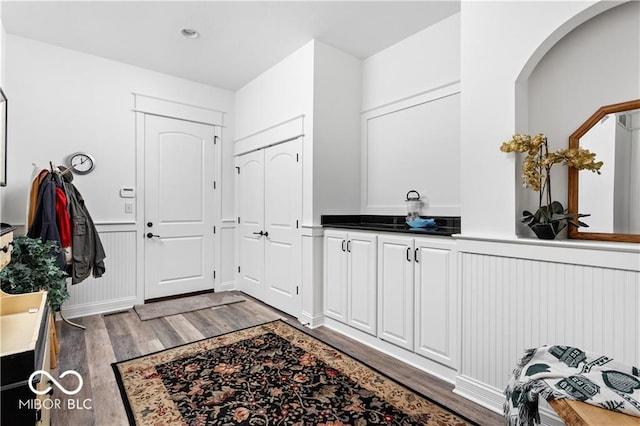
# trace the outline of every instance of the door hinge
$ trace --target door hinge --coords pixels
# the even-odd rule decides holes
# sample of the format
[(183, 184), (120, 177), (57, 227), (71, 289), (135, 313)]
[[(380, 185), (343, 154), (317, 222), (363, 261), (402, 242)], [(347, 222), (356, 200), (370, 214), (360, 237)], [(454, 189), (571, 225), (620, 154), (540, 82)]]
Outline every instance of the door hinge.
[(214, 226), (213, 229), (213, 233), (216, 234), (216, 226)]
[(300, 287), (296, 286), (296, 295), (300, 294), (299, 293), (299, 288)]
[(237, 223), (240, 224), (240, 217), (237, 218)]
[(241, 268), (239, 265), (237, 269), (238, 271), (239, 274), (241, 270)]
[(213, 181), (213, 185), (214, 191), (217, 187), (217, 185), (216, 181)]
[(238, 166), (236, 166), (237, 174), (240, 174), (240, 167)]
[(214, 136), (214, 145), (217, 144), (218, 136)]
[(213, 278), (215, 281), (216, 277), (216, 272), (214, 269), (213, 274)]
[(300, 228), (299, 227), (299, 220), (296, 220), (296, 229)]
[(296, 153), (296, 162), (299, 162), (299, 155), (300, 154)]

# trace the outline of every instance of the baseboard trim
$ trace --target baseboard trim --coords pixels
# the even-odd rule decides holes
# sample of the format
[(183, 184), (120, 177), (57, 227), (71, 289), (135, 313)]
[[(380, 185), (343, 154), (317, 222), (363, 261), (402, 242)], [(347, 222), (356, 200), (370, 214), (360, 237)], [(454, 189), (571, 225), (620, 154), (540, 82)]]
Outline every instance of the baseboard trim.
[(66, 318), (77, 318), (92, 315), (108, 313), (113, 311), (124, 310), (131, 308), (138, 302), (135, 296), (130, 296), (132, 297), (111, 300), (106, 302), (84, 304), (68, 306), (63, 305), (62, 310)]
[(320, 314), (315, 316), (303, 311), (298, 318), (298, 321), (302, 324), (307, 326), (312, 329), (316, 328), (320, 326), (324, 325), (324, 315)]
[(455, 383), (456, 372), (455, 370), (414, 353), (398, 347), (392, 344), (342, 323), (331, 318), (325, 317), (323, 325), (350, 338), (384, 353), (440, 379), (453, 384)]
[(227, 281), (219, 284), (219, 288), (216, 289), (216, 291), (227, 291), (236, 290), (235, 281)]
[(455, 387), (453, 391), (454, 393), (463, 397), (494, 412), (501, 414), (503, 413), (504, 394), (501, 390), (491, 387), (472, 378), (462, 375), (457, 375), (455, 381)]
[[(453, 391), (454, 393), (467, 399), (481, 406), (499, 414), (503, 414), (503, 404), (505, 400), (504, 393), (500, 390), (487, 385), (467, 376), (461, 375), (456, 376), (456, 385)], [(563, 426), (564, 424), (548, 405), (545, 401), (541, 401), (540, 406), (541, 426)]]

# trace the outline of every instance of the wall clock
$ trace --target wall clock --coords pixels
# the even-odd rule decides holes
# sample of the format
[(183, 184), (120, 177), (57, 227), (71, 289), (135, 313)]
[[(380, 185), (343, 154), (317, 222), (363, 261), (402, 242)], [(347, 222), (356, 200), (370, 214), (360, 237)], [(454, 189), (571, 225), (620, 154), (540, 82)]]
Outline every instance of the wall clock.
[(95, 161), (94, 157), (89, 154), (82, 152), (78, 152), (73, 154), (69, 157), (69, 166), (75, 174), (88, 174), (94, 169), (95, 165)]

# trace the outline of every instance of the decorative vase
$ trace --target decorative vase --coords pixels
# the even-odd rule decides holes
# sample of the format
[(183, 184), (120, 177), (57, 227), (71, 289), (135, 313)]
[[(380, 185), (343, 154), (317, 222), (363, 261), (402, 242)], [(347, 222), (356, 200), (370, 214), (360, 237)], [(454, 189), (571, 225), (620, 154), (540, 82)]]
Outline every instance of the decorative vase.
[(530, 227), (539, 239), (552, 240), (556, 237), (559, 232), (558, 228), (559, 226), (559, 222), (552, 222), (554, 223), (542, 224), (535, 224)]

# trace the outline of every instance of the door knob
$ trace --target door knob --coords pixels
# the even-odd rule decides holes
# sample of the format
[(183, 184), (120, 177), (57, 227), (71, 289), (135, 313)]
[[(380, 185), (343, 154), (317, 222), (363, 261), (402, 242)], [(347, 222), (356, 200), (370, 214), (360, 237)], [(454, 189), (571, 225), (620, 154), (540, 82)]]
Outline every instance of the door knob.
[(266, 237), (268, 237), (269, 233), (268, 235), (268, 230), (266, 233), (265, 231), (263, 235)]
[(253, 232), (254, 235), (258, 235), (262, 236), (264, 235), (263, 231), (259, 231), (261, 232)]
[(149, 238), (157, 237), (158, 238), (161, 236), (157, 235), (156, 235), (150, 232), (146, 234), (146, 237)]
[(147, 227), (152, 227), (153, 225), (153, 223), (151, 222), (147, 222)]

